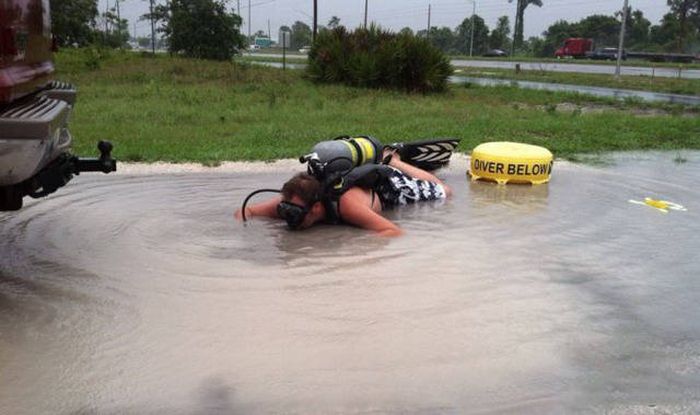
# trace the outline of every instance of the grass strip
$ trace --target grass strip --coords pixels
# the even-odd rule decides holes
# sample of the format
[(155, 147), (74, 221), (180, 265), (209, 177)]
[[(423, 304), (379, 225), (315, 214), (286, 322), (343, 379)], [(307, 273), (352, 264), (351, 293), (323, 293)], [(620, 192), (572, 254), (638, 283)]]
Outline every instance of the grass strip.
[[(80, 91), (71, 123), (76, 153), (92, 154), (97, 140), (109, 138), (115, 145), (114, 156), (125, 161), (153, 161), (217, 163), (228, 160), (268, 160), (299, 156), (320, 140), (344, 134), (371, 134), (386, 143), (435, 137), (455, 137), (463, 139), (459, 150), (468, 151), (481, 142), (502, 140), (527, 142), (549, 147), (559, 158), (581, 153), (621, 150), (660, 149), (700, 149), (700, 118), (697, 111), (675, 106), (648, 105), (637, 102), (620, 102), (580, 95), (527, 90), (509, 87), (489, 88), (454, 86), (445, 94), (414, 94), (328, 85), (317, 85), (305, 80), (301, 71), (273, 69), (234, 62), (201, 61), (167, 56), (146, 57), (138, 54), (118, 53), (102, 56), (95, 62), (94, 53), (79, 50), (61, 52), (57, 56), (58, 79), (74, 83)], [(572, 111), (560, 111), (560, 103), (567, 103)], [(605, 110), (588, 112), (586, 108), (601, 108)]]

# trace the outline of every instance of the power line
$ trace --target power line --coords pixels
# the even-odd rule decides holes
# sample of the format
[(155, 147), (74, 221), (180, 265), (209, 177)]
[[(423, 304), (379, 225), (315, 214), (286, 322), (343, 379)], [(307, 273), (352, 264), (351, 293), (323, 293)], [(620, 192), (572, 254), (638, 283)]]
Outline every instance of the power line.
[(269, 0), (265, 1), (261, 1), (257, 3), (251, 3), (250, 0), (248, 6), (243, 5), (245, 6), (241, 7), (244, 9), (248, 8), (249, 9), (251, 8), (260, 6), (265, 5), (276, 2), (276, 0)]

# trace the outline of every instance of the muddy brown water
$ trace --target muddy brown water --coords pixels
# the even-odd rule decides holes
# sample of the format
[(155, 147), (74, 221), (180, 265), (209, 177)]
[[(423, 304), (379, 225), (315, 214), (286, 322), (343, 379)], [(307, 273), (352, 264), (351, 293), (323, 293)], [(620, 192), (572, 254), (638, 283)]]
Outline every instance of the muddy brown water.
[[(404, 238), (383, 239), (350, 227), (320, 227), (303, 232), (288, 232), (281, 224), (261, 219), (244, 226), (233, 221), (230, 213), (253, 188), (276, 186), (288, 172), (81, 176), (62, 191), (19, 212), (0, 215), (0, 414), (102, 414), (415, 413), (419, 414), (506, 413), (700, 413), (700, 189), (700, 153), (687, 152), (679, 163), (674, 152), (612, 155), (593, 165), (556, 162), (553, 178), (547, 186), (501, 186), (485, 183), (468, 183), (461, 165), (440, 172), (457, 194), (447, 203), (411, 207), (389, 213), (406, 231)], [(664, 213), (627, 202), (647, 196), (663, 198), (685, 205), (689, 211)]]

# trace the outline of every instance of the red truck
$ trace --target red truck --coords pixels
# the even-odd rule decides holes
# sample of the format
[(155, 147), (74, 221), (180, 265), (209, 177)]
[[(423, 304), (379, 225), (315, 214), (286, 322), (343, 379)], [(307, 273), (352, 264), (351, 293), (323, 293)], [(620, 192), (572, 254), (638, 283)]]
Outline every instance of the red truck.
[(52, 59), (52, 43), (49, 0), (0, 0), (0, 211), (21, 209), (23, 197), (28, 196), (36, 198), (46, 196), (68, 183), (74, 175), (87, 171), (100, 171), (106, 173), (116, 170), (116, 162), (111, 156), (112, 144), (101, 141), (98, 146), (102, 156), (92, 159), (79, 158), (70, 153), (72, 137), (68, 129), (68, 121), (76, 99), (76, 90), (72, 85), (50, 80), (54, 70)]
[(569, 38), (564, 41), (564, 45), (555, 51), (555, 57), (560, 58), (566, 58), (570, 57), (577, 58), (585, 58), (587, 53), (593, 50), (593, 40), (584, 38)]
[[(594, 50), (594, 40), (585, 38), (569, 38), (564, 40), (564, 45), (555, 51), (555, 57), (560, 58), (584, 58), (602, 60), (617, 60), (617, 48), (613, 47), (607, 47)], [(654, 62), (668, 62), (691, 63), (698, 58), (690, 54), (672, 53), (656, 53), (627, 51), (623, 49), (622, 54), (622, 59), (632, 58), (648, 60)]]

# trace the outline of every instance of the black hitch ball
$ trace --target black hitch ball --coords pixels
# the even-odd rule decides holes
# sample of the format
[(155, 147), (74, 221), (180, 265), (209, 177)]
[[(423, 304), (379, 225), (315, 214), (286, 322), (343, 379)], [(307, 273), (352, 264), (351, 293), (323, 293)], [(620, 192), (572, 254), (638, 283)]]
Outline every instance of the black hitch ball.
[(97, 147), (100, 153), (100, 157), (96, 159), (94, 158), (83, 158), (75, 157), (75, 170), (76, 174), (83, 172), (98, 172), (109, 173), (117, 170), (117, 161), (111, 157), (111, 153), (113, 146), (111, 142), (107, 141), (99, 141)]

